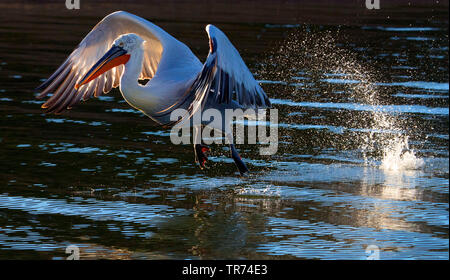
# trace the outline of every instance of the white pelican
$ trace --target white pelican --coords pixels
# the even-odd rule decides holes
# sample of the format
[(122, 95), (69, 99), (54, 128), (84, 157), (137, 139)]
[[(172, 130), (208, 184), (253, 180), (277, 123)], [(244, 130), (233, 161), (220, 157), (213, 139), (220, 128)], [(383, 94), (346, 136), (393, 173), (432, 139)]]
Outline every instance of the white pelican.
[[(142, 18), (126, 12), (118, 11), (107, 16), (93, 28), (63, 63), (37, 90), (41, 91), (37, 98), (44, 98), (50, 93), (54, 93), (42, 106), (49, 113), (58, 113), (71, 108), (81, 100), (85, 101), (91, 97), (108, 93), (112, 88), (119, 87), (123, 97), (128, 104), (139, 110), (159, 124), (164, 125), (175, 125), (170, 120), (170, 113), (177, 108), (185, 108), (189, 114), (188, 119), (195, 111), (210, 108), (217, 108), (222, 112), (226, 109), (266, 108), (270, 106), (269, 98), (258, 84), (235, 48), (223, 32), (213, 25), (206, 25), (210, 49), (204, 66), (188, 47), (154, 24)], [(210, 150), (207, 146), (194, 143), (195, 159), (202, 169), (206, 167), (205, 163), (207, 159), (205, 153)], [(241, 174), (248, 172), (246, 165), (241, 159), (232, 141), (230, 147), (232, 157)], [(221, 129), (230, 141), (233, 137), (228, 124)], [(144, 86), (137, 81), (143, 79), (150, 79)]]

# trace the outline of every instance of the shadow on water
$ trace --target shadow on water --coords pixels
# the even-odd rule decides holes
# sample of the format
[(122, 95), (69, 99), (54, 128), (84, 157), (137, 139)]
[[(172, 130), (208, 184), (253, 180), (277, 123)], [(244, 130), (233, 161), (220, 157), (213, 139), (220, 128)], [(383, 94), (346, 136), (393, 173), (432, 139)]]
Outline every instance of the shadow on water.
[[(366, 259), (366, 246), (378, 245), (383, 259), (448, 259), (448, 92), (448, 14), (439, 9), (418, 18), (414, 14), (386, 23), (386, 18), (365, 18), (353, 24), (340, 25), (324, 16), (322, 25), (311, 19), (309, 24), (284, 23), (281, 16), (268, 22), (254, 17), (252, 23), (236, 22), (235, 17), (223, 15), (217, 25), (229, 35), (279, 111), (279, 143), (277, 155), (259, 156), (258, 146), (245, 144), (238, 147), (253, 173), (247, 178), (239, 177), (225, 146), (211, 145), (210, 170), (202, 171), (195, 166), (191, 146), (171, 145), (168, 130), (156, 127), (143, 115), (126, 104), (116, 89), (104, 97), (86, 102), (61, 115), (44, 115), (33, 89), (53, 71), (84, 35), (100, 19), (88, 6), (83, 15), (75, 19), (64, 12), (59, 16), (46, 15), (45, 20), (37, 20), (39, 13), (47, 13), (46, 6), (41, 10), (30, 4), (24, 14), (22, 6), (11, 6), (5, 18), (0, 21), (0, 151), (0, 259), (66, 259), (65, 248), (71, 244), (79, 245), (82, 259), (228, 259), (284, 259), (303, 258), (334, 259)], [(189, 45), (202, 60), (208, 51), (204, 25), (210, 18), (193, 18), (167, 13), (153, 21)], [(130, 11), (138, 14), (139, 4), (130, 4)], [(101, 2), (110, 10), (117, 6)], [(249, 121), (239, 125), (251, 126), (256, 124)], [(314, 11), (312, 4), (305, 8)]]

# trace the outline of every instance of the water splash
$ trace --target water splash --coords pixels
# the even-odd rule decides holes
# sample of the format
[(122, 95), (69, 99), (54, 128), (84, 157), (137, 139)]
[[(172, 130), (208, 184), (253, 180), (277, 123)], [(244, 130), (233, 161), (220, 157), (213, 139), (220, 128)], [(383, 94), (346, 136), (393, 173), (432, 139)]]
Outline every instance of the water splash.
[[(410, 148), (408, 140), (411, 132), (406, 129), (407, 125), (400, 116), (401, 112), (388, 114), (382, 110), (383, 105), (381, 101), (379, 85), (389, 79), (384, 71), (379, 71), (376, 62), (370, 61), (352, 51), (353, 47), (345, 45), (346, 38), (338, 30), (313, 30), (307, 26), (303, 26), (293, 31), (279, 47), (270, 54), (258, 72), (264, 80), (280, 81), (285, 87), (280, 97), (299, 100), (304, 99), (309, 88), (315, 88), (322, 82), (327, 82), (328, 86), (322, 93), (333, 92), (337, 83), (329, 82), (330, 78), (334, 81), (339, 80), (338, 84), (345, 87), (346, 98), (353, 103), (357, 103), (366, 108), (371, 107), (366, 114), (352, 114), (351, 119), (341, 119), (340, 123), (346, 123), (350, 128), (366, 128), (369, 132), (356, 134), (350, 139), (346, 139), (338, 144), (341, 149), (349, 150), (356, 149), (367, 166), (377, 166), (386, 171), (399, 172), (406, 170), (423, 168), (424, 163), (423, 159), (418, 158)], [(297, 87), (300, 73), (302, 84)]]
[(402, 136), (391, 139), (390, 143), (384, 148), (383, 152), (383, 156), (380, 167), (382, 170), (390, 172), (397, 172), (405, 170), (416, 170), (422, 168), (424, 165), (424, 159), (419, 158), (415, 155), (414, 150), (409, 149), (408, 137), (400, 137)]

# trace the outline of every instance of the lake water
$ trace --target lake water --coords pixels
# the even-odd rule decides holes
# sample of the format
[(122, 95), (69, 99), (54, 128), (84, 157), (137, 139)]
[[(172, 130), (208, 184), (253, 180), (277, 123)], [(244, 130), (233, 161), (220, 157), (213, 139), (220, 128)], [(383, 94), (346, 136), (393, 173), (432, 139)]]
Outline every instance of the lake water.
[[(170, 130), (154, 126), (149, 119), (126, 104), (117, 89), (104, 97), (86, 102), (61, 115), (46, 115), (40, 108), (42, 101), (36, 100), (34, 88), (50, 75), (104, 13), (73, 18), (66, 14), (39, 16), (41, 12), (34, 6), (21, 13), (21, 7), (15, 7), (3, 15), (0, 26), (0, 259), (65, 259), (68, 244), (80, 247), (81, 258), (142, 259), (366, 259), (368, 246), (377, 246), (381, 259), (449, 259), (449, 149), (448, 18), (408, 17), (393, 23), (378, 19), (362, 24), (275, 24), (271, 20), (252, 23), (237, 20), (214, 23), (230, 37), (272, 101), (279, 114), (279, 150), (274, 156), (259, 156), (258, 146), (244, 144), (237, 147), (252, 173), (247, 179), (240, 177), (225, 145), (211, 145), (210, 170), (202, 171), (195, 165), (192, 146), (170, 144)], [(203, 21), (161, 19), (153, 21), (187, 44), (203, 61), (209, 49)]]

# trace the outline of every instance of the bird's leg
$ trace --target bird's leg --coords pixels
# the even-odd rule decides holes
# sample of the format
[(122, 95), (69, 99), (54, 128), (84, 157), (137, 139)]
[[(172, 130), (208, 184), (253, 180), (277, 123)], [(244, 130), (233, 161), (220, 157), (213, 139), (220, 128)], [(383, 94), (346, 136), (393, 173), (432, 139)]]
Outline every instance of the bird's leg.
[(231, 157), (232, 157), (236, 165), (239, 170), (240, 174), (243, 175), (247, 174), (249, 171), (246, 165), (242, 160), (234, 145), (235, 144), (230, 144), (231, 153)]
[(201, 144), (194, 144), (195, 158), (195, 162), (199, 165), (201, 169), (208, 168), (206, 165), (206, 162), (208, 159), (205, 153), (210, 151), (209, 147)]
[(205, 163), (208, 159), (205, 153), (210, 151), (209, 147), (201, 144), (200, 131), (199, 127), (198, 126), (194, 126), (194, 144), (195, 162), (199, 165), (201, 169), (208, 168)]
[(242, 160), (234, 145), (232, 130), (229, 129), (225, 131), (225, 133), (226, 137), (230, 146), (230, 148), (231, 156), (235, 163), (241, 175), (246, 175), (249, 171), (246, 165)]

